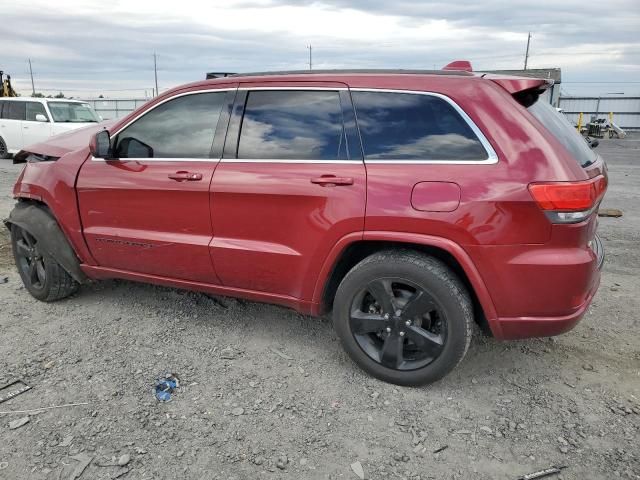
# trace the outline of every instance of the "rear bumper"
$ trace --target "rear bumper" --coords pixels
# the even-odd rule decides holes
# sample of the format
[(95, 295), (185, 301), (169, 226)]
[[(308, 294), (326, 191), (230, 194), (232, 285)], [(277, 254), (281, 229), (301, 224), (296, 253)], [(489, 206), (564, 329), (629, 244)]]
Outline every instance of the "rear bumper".
[(601, 271), (604, 261), (604, 248), (598, 236), (594, 235), (591, 241), (584, 243), (582, 247), (564, 248), (552, 245), (536, 246), (498, 246), (487, 255), (476, 255), (475, 261), (481, 263), (480, 270), (496, 308), (496, 317), (487, 319), (494, 338), (502, 339), (518, 339), (559, 335), (572, 329), (583, 317), (599, 287)]
[(590, 291), (586, 301), (573, 312), (567, 315), (550, 317), (506, 317), (496, 319), (492, 326), (492, 330), (495, 337), (506, 340), (540, 337), (546, 337), (558, 335), (569, 331), (575, 327), (585, 314), (598, 288), (600, 281), (599, 271), (596, 280), (591, 291)]

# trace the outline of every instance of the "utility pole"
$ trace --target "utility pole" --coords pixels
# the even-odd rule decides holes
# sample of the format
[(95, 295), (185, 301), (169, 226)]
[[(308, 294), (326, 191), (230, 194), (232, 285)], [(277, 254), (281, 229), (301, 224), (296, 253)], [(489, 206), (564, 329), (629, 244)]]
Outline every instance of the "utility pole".
[(312, 45), (308, 45), (307, 47), (309, 50), (309, 70), (312, 70)]
[(524, 70), (527, 70), (528, 59), (529, 55), (529, 51), (531, 36), (531, 32), (529, 32), (528, 35), (526, 50), (524, 64)]
[(154, 65), (155, 85), (155, 96), (159, 95), (158, 87), (157, 68), (157, 56), (155, 52), (154, 53), (153, 55), (154, 59)]
[(35, 90), (34, 81), (33, 76), (31, 60), (29, 58), (28, 61), (30, 70), (30, 74), (32, 86), (32, 95), (34, 98), (36, 93)]

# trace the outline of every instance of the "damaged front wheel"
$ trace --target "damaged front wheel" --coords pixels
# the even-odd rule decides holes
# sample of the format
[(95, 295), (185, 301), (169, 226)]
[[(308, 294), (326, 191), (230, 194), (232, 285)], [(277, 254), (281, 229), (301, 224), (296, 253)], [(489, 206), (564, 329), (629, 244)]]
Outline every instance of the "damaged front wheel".
[(17, 269), (26, 288), (32, 296), (41, 301), (50, 302), (64, 298), (76, 292), (78, 288), (78, 283), (50, 256), (42, 249), (37, 238), (26, 230), (14, 224), (11, 229), (12, 246)]

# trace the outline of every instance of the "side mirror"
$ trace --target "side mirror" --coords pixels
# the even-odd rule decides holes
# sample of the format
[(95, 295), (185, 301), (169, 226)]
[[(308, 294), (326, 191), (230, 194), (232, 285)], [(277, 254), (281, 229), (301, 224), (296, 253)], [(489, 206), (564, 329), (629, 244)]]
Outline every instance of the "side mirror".
[(48, 122), (48, 121), (47, 117), (43, 114), (36, 114), (35, 119), (36, 121), (41, 122)]
[(111, 156), (110, 133), (106, 130), (101, 130), (94, 135), (91, 140), (89, 147), (91, 154), (94, 158), (110, 158)]

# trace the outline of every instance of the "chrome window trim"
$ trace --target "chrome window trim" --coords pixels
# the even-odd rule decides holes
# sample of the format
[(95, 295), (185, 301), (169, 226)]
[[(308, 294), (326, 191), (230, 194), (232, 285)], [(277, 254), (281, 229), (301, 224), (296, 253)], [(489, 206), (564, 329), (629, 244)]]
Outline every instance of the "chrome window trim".
[(306, 159), (239, 159), (223, 158), (220, 162), (227, 163), (267, 163), (290, 164), (298, 164), (302, 163), (311, 164), (356, 164), (363, 165), (363, 160), (328, 160)]
[[(185, 96), (206, 93), (225, 92), (237, 90), (245, 91), (286, 90), (344, 91), (361, 92), (374, 92), (408, 94), (427, 95), (442, 99), (452, 106), (468, 125), (480, 141), (487, 154), (487, 159), (481, 160), (421, 159), (364, 159), (365, 164), (421, 164), (482, 165), (495, 164), (499, 161), (497, 154), (488, 140), (476, 124), (456, 102), (446, 95), (433, 92), (413, 90), (398, 89), (333, 87), (305, 86), (262, 86), (242, 87), (242, 82), (236, 87), (207, 89), (185, 92), (169, 97), (154, 105), (137, 116), (113, 133), (114, 137), (143, 116), (157, 107), (171, 100)], [(158, 162), (216, 162), (220, 161), (226, 163), (277, 163), (348, 164), (362, 164), (363, 160), (322, 160), (300, 159), (237, 159), (205, 158), (164, 158), (160, 157), (148, 158), (132, 158), (108, 160), (92, 157), (90, 161), (134, 161), (141, 162), (145, 161)]]
[[(366, 159), (366, 154), (364, 162), (374, 164), (446, 164), (479, 165), (496, 164), (498, 161), (498, 156), (489, 141), (475, 123), (457, 103), (447, 96), (439, 93), (424, 91), (396, 89), (360, 88), (350, 88), (351, 92), (374, 92), (389, 93), (412, 94), (433, 96), (443, 100), (453, 107), (456, 111), (468, 125), (479, 140), (487, 154), (487, 158), (482, 160), (461, 160), (439, 159), (414, 159), (410, 160), (402, 159)], [(357, 119), (357, 108), (354, 101), (354, 108), (356, 112), (356, 121)]]
[(125, 162), (129, 161), (138, 162), (218, 162), (221, 160), (218, 158), (165, 158), (161, 157), (145, 158), (116, 158), (112, 159), (98, 158), (91, 156), (91, 161), (102, 162)]
[(211, 89), (201, 90), (197, 90), (186, 92), (176, 95), (169, 97), (154, 105), (152, 107), (138, 115), (116, 131), (110, 135), (114, 137), (121, 133), (125, 129), (127, 128), (133, 123), (145, 115), (161, 105), (169, 101), (185, 96), (206, 93), (225, 92), (229, 91), (233, 91), (237, 89), (237, 87), (231, 87), (229, 88)]
[(342, 87), (328, 87), (308, 86), (310, 87), (302, 86), (263, 86), (245, 87), (239, 86), (237, 90), (244, 91), (252, 91), (259, 90), (257, 91), (269, 90), (298, 91), (302, 90), (307, 91), (346, 91), (350, 88), (346, 86)]
[(91, 161), (104, 162), (112, 161), (125, 162), (129, 161), (136, 162), (204, 162), (243, 163), (267, 163), (290, 164), (308, 163), (311, 164), (363, 164), (363, 160), (322, 160), (300, 159), (246, 159), (210, 158), (206, 159), (196, 158), (164, 158), (160, 157), (152, 158), (130, 158), (110, 159), (98, 158), (91, 156)]
[(284, 87), (283, 86), (271, 87), (267, 86), (263, 87), (245, 87), (240, 86), (236, 87), (213, 89), (196, 90), (182, 93), (165, 99), (152, 106), (150, 109), (146, 110), (113, 133), (112, 136), (116, 136), (133, 123), (159, 106), (171, 100), (185, 96), (206, 93), (224, 92), (238, 90), (246, 91), (259, 90), (308, 90), (331, 91), (348, 90), (348, 87), (302, 87), (298, 86)]

